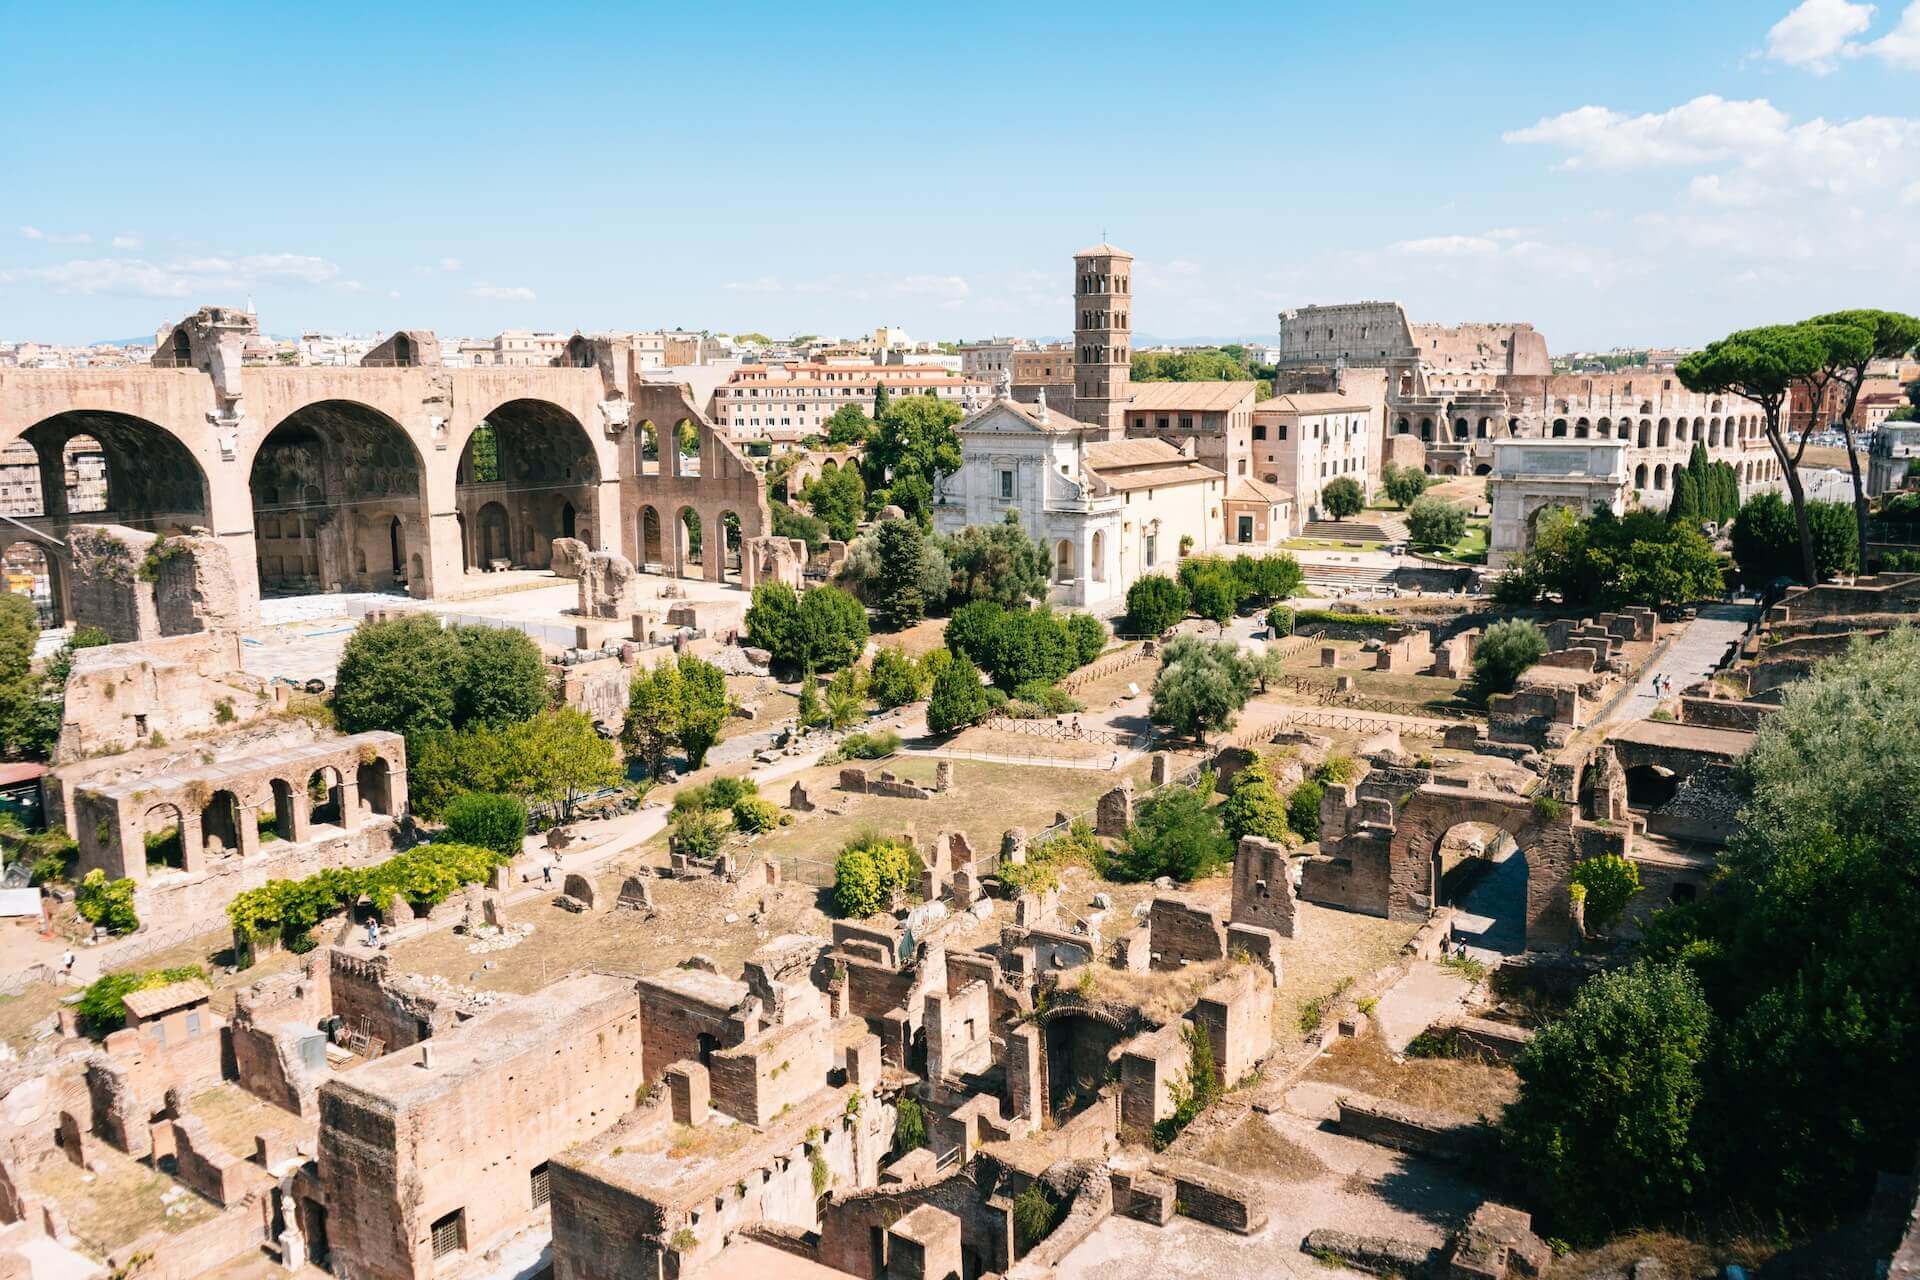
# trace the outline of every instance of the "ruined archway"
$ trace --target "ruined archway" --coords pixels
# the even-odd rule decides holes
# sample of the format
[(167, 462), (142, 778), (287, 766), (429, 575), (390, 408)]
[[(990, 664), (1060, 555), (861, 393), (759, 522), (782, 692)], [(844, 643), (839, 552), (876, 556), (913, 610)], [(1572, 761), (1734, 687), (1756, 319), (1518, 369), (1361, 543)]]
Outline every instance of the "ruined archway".
[(492, 409), (468, 436), (456, 475), (456, 506), (477, 529), (481, 512), (489, 505), (500, 507), (509, 530), (503, 555), (479, 557), (482, 568), (493, 559), (507, 560), (515, 567), (548, 568), (553, 540), (565, 537), (591, 538), (596, 490), (600, 480), (599, 465), (586, 429), (569, 411), (549, 401), (525, 398), (508, 401)]
[(720, 560), (718, 579), (722, 581), (740, 583), (743, 577), (743, 549), (741, 523), (737, 513), (727, 509), (715, 519), (715, 534), (714, 545), (719, 548)]
[(704, 575), (693, 570), (697, 567), (704, 568), (703, 553), (703, 536), (698, 512), (691, 506), (681, 508), (674, 522), (674, 533), (676, 541), (676, 563), (678, 576), (696, 578)]
[(0, 549), (0, 573), (4, 573), (4, 589), (24, 597), (34, 604), (43, 628), (60, 626), (64, 618), (60, 602), (62, 592), (57, 558), (48, 554), (48, 545), (37, 538), (24, 538)]
[(203, 844), (209, 853), (240, 852), (244, 849), (242, 829), (244, 818), (243, 809), (237, 797), (232, 791), (223, 789), (212, 794), (201, 812), (201, 827)]
[(1044, 1054), (1048, 1112), (1059, 1122), (1094, 1102), (1109, 1076), (1122, 1044), (1129, 1038), (1129, 1030), (1117, 1020), (1087, 1008), (1071, 1007), (1050, 1012), (1045, 1021), (1042, 1049)]
[(638, 533), (639, 567), (650, 572), (663, 572), (665, 559), (664, 546), (659, 511), (653, 505), (646, 505), (641, 508), (638, 518)]
[[(1429, 784), (1412, 791), (1396, 810), (1389, 852), (1387, 914), (1391, 920), (1425, 921), (1435, 908), (1436, 866), (1444, 872), (1443, 841), (1462, 823), (1492, 829), (1509, 837), (1525, 859), (1525, 909), (1521, 943), (1527, 950), (1564, 946), (1571, 940), (1570, 875), (1576, 844), (1574, 807), (1545, 795), (1531, 797)], [(1589, 853), (1625, 834), (1588, 826), (1580, 833)]]
[(21, 435), (37, 466), (37, 484), (30, 493), (25, 488), (27, 455), (11, 446), (0, 463), (9, 465), (22, 488), (16, 517), (38, 516), (53, 528), (63, 527), (70, 518), (89, 524), (116, 524), (154, 533), (176, 533), (207, 524), (208, 500), (206, 477), (192, 452), (170, 431), (145, 419), (106, 410), (69, 410), (33, 424)]
[(307, 785), (311, 824), (344, 827), (344, 799), (340, 772), (331, 766), (325, 766), (310, 774)]
[(386, 759), (377, 755), (359, 764), (356, 770), (356, 781), (359, 798), (373, 814), (391, 816), (394, 812), (390, 767)]
[(496, 561), (510, 561), (510, 523), (506, 507), (498, 501), (489, 501), (480, 506), (474, 525), (477, 567), (490, 570)]
[(427, 517), (421, 457), (401, 425), (383, 413), (353, 401), (327, 400), (303, 406), (284, 417), (263, 440), (252, 461), (250, 479), (259, 578), (262, 592), (309, 593), (344, 587), (372, 590), (411, 586), (410, 551), (424, 543)]
[(1439, 837), (1429, 861), (1430, 896), (1436, 908), (1449, 906), (1455, 910), (1453, 936), (1469, 945), (1498, 954), (1516, 954), (1525, 949), (1528, 859), (1512, 835), (1497, 826), (1469, 821), (1455, 824)]
[(185, 870), (187, 832), (181, 809), (170, 803), (162, 803), (150, 807), (142, 817), (142, 831), (145, 861), (150, 873), (159, 866)]

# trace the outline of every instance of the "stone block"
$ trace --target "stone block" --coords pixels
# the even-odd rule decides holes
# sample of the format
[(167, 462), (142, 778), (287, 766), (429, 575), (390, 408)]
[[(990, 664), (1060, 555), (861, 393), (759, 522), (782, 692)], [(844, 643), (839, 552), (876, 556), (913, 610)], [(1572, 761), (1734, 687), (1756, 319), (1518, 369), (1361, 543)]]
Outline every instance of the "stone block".
[(894, 1224), (887, 1232), (887, 1257), (886, 1280), (946, 1280), (963, 1274), (961, 1224), (959, 1218), (933, 1204), (922, 1204)]
[(637, 573), (626, 558), (616, 553), (592, 552), (583, 559), (578, 580), (578, 611), (581, 616), (604, 619), (619, 619), (631, 616), (637, 603)]
[(651, 877), (636, 875), (629, 875), (624, 879), (616, 904), (616, 909), (651, 911), (654, 907), (651, 889)]
[(844, 1065), (848, 1083), (870, 1092), (879, 1084), (882, 1063), (881, 1054), (881, 1042), (878, 1035), (870, 1033), (846, 1047), (844, 1053)]
[(1169, 753), (1157, 752), (1150, 757), (1150, 785), (1157, 787), (1165, 785), (1171, 781), (1172, 773), (1172, 759)]
[(1120, 785), (1112, 789), (1099, 798), (1096, 811), (1095, 833), (1100, 836), (1117, 837), (1122, 836), (1132, 824), (1134, 813), (1134, 794), (1131, 779), (1123, 779)]
[(558, 538), (551, 543), (550, 570), (558, 577), (576, 579), (581, 578), (584, 562), (591, 551), (583, 541), (571, 538)]
[(684, 1060), (669, 1066), (664, 1074), (673, 1121), (678, 1124), (696, 1127), (706, 1123), (710, 1102), (711, 1083), (708, 1068), (699, 1062)]
[(587, 911), (596, 908), (596, 894), (592, 881), (586, 876), (579, 873), (567, 873), (563, 883), (563, 893), (581, 903)]

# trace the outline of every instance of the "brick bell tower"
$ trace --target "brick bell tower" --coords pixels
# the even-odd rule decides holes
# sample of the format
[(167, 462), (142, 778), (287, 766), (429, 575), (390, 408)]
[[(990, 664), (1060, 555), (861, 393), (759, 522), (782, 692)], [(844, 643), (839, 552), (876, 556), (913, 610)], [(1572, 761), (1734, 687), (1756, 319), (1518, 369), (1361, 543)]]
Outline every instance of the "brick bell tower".
[(1106, 428), (1111, 438), (1123, 437), (1125, 408), (1129, 400), (1131, 345), (1130, 327), (1132, 254), (1103, 243), (1075, 254), (1075, 419)]

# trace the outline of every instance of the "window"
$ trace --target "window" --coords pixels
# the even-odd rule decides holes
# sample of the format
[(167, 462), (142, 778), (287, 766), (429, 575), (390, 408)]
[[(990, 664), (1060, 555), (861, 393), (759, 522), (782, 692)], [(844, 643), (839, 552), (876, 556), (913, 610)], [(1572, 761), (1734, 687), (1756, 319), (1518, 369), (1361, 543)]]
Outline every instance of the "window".
[(1243, 544), (1253, 543), (1254, 538), (1254, 521), (1251, 515), (1239, 515), (1238, 520), (1237, 541)]
[(196, 1009), (188, 1012), (185, 1019), (186, 1031), (190, 1037), (199, 1035), (202, 1028), (202, 1024), (200, 1011)]
[(464, 1248), (464, 1209), (457, 1209), (436, 1220), (431, 1228), (432, 1257), (438, 1259), (460, 1251)]
[(1194, 419), (1192, 415), (1184, 414), (1180, 416), (1180, 428), (1183, 430), (1192, 430), (1194, 427)]
[(1255, 424), (1252, 429), (1252, 439), (1263, 441), (1266, 439), (1266, 429), (1264, 425), (1260, 424)]
[(1000, 497), (1005, 500), (1014, 497), (1014, 473), (1010, 470), (1001, 470), (999, 474), (1000, 480)]
[(530, 1176), (532, 1207), (536, 1209), (550, 1203), (550, 1171), (548, 1163), (544, 1162), (532, 1169)]
[(1277, 427), (1277, 439), (1284, 442), (1288, 437), (1288, 426), (1280, 423)]
[(1157, 561), (1157, 533), (1149, 533), (1145, 536), (1143, 557), (1145, 567), (1153, 567)]

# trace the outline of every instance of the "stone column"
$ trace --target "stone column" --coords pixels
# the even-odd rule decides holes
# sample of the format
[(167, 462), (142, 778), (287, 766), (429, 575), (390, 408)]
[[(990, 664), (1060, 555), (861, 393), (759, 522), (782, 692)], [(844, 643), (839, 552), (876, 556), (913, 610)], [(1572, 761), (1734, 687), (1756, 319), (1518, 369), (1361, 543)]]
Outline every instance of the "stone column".
[[(237, 452), (232, 460), (217, 455), (210, 462), (204, 454), (198, 459), (206, 471), (208, 501), (207, 524), (227, 555), (234, 583), (237, 616), (249, 625), (257, 619), (260, 593), (251, 490), (247, 463), (241, 460), (242, 454)], [(185, 438), (193, 439), (190, 431)]]
[[(624, 527), (621, 518), (621, 485), (618, 472), (609, 475), (605, 474), (589, 495), (589, 505), (592, 512), (594, 549), (620, 554), (624, 553)], [(599, 464), (604, 468), (607, 464), (602, 460)], [(632, 557), (637, 565), (638, 558)]]
[(142, 821), (139, 816), (121, 809), (114, 834), (122, 869), (116, 874), (111, 867), (106, 868), (110, 878), (130, 877), (137, 883), (143, 883), (147, 877)]
[(283, 838), (293, 843), (304, 843), (311, 838), (311, 797), (306, 783), (289, 781), (290, 799), (289, 803), (291, 831), (282, 834)]
[(253, 805), (240, 803), (236, 796), (236, 825), (239, 844), (239, 852), (243, 859), (251, 859), (258, 855), (260, 846), (257, 809)]
[(396, 767), (389, 761), (388, 788), (391, 814), (396, 820), (408, 812), (408, 794), (406, 770), (402, 767)]
[(703, 546), (703, 577), (707, 582), (724, 583), (727, 547), (724, 512), (714, 514), (709, 532)]
[(343, 830), (353, 830), (361, 824), (360, 805), (357, 778), (352, 774), (350, 765), (341, 769), (341, 781), (339, 785), (341, 817), (341, 826)]
[[(461, 455), (450, 440), (436, 440), (430, 450), (423, 454), (420, 500), (421, 520), (401, 519), (407, 539), (402, 569), (404, 575), (414, 552), (422, 555), (425, 581), (415, 589), (429, 597), (447, 594), (464, 576), (461, 533), (456, 497), (457, 471)], [(462, 448), (472, 432), (461, 436)], [(409, 436), (417, 440), (422, 433), (414, 432)]]
[(181, 836), (182, 868), (191, 874), (204, 871), (206, 861), (202, 820), (201, 813), (182, 803)]

